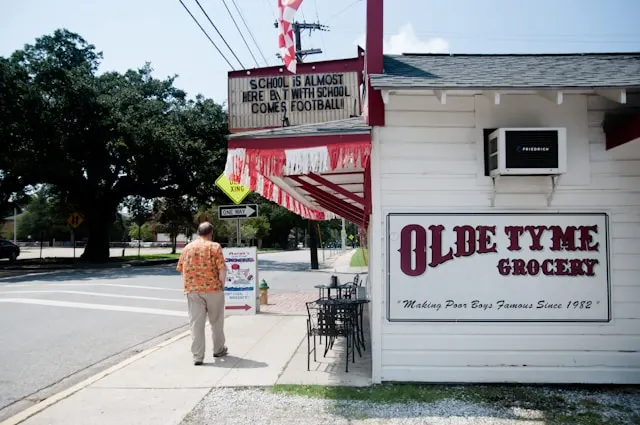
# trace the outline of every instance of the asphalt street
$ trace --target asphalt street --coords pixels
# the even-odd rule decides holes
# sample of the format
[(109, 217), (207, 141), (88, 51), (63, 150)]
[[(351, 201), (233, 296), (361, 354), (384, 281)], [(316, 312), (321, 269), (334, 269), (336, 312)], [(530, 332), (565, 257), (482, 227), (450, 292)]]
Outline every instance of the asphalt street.
[[(320, 284), (328, 283), (329, 277), (326, 273), (310, 272), (310, 251), (307, 249), (303, 250), (263, 254), (259, 255), (259, 269), (258, 280), (266, 280), (270, 288), (269, 293), (301, 292), (318, 291), (312, 286)], [(318, 256), (321, 263), (323, 262), (322, 251), (318, 250)], [(325, 250), (325, 259), (329, 258), (331, 254), (330, 250)]]
[[(173, 265), (165, 266), (89, 271), (68, 271), (0, 279), (0, 420), (38, 400), (98, 372), (146, 347), (187, 329), (187, 315), (181, 280)], [(258, 278), (267, 280), (272, 293), (317, 291), (312, 286), (329, 281), (329, 274), (309, 271), (309, 250), (260, 254)], [(190, 361), (190, 354), (185, 352), (185, 361)]]

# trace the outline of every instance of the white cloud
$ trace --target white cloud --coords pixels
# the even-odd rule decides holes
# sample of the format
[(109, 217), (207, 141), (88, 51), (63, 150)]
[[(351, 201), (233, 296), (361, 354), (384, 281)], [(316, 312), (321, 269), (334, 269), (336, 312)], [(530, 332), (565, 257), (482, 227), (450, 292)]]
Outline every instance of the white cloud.
[[(384, 37), (383, 52), (387, 54), (418, 53), (445, 53), (449, 51), (449, 44), (445, 39), (438, 37), (422, 40), (417, 35), (411, 23), (408, 23), (400, 28), (399, 32), (389, 37)], [(365, 46), (366, 36), (363, 34), (354, 42), (364, 48)]]

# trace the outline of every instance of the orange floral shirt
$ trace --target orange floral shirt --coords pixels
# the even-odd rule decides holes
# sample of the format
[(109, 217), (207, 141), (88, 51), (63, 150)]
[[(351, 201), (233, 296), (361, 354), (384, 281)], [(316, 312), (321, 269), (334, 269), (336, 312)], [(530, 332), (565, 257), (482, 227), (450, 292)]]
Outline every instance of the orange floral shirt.
[(177, 266), (177, 271), (182, 273), (185, 293), (194, 292), (216, 292), (224, 290), (224, 282), (220, 282), (219, 271), (226, 268), (225, 261), (221, 245), (219, 243), (208, 241), (202, 239), (198, 239), (188, 244), (182, 251)]

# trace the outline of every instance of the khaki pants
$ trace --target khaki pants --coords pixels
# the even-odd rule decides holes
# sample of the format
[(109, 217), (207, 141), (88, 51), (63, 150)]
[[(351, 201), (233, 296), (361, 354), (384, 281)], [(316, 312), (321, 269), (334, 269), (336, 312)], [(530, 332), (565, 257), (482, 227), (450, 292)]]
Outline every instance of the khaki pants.
[(200, 293), (192, 292), (187, 294), (189, 320), (191, 329), (192, 341), (191, 349), (194, 361), (203, 361), (205, 354), (205, 331), (206, 317), (208, 316), (211, 327), (213, 343), (213, 353), (218, 353), (222, 351), (225, 346), (224, 321), (225, 305), (224, 291), (209, 293)]

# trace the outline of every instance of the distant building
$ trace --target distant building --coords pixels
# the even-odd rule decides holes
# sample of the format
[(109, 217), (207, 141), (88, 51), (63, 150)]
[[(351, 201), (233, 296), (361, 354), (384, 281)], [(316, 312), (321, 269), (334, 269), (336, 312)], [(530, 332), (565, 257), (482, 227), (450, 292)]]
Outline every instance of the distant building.
[[(8, 217), (5, 217), (0, 223), (0, 237), (8, 237), (9, 235), (13, 235), (14, 225), (14, 216), (12, 215)], [(16, 219), (19, 219), (23, 213), (21, 213), (16, 216)]]

